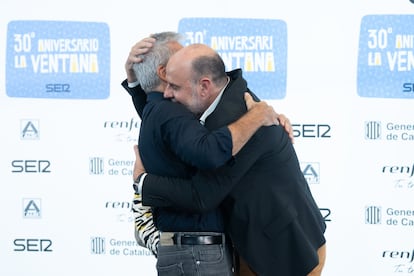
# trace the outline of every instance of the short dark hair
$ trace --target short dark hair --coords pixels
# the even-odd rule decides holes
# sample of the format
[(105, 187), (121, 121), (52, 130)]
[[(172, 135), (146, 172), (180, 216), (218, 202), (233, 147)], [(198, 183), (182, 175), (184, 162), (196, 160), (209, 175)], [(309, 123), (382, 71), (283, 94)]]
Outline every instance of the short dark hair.
[(199, 80), (203, 76), (210, 76), (213, 82), (219, 85), (224, 83), (227, 79), (227, 77), (225, 69), (225, 65), (221, 57), (217, 53), (213, 55), (206, 55), (195, 58), (192, 63), (192, 81), (195, 82)]

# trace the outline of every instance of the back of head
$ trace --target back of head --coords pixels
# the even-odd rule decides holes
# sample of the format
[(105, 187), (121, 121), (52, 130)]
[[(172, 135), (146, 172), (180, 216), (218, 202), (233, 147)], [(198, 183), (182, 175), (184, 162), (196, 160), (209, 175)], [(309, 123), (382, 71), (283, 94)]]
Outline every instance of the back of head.
[(153, 46), (149, 51), (149, 52), (142, 56), (143, 60), (141, 63), (134, 64), (133, 68), (136, 75), (137, 79), (141, 86), (143, 90), (147, 92), (154, 91), (162, 82), (162, 81), (157, 74), (157, 70), (159, 66), (166, 66), (167, 63), (170, 57), (174, 54), (176, 50), (174, 47), (170, 47), (172, 43), (178, 43), (182, 40), (182, 36), (180, 34), (173, 32), (163, 32), (150, 35), (156, 40)]
[(190, 53), (192, 73), (191, 79), (196, 82), (203, 77), (209, 77), (216, 86), (222, 86), (227, 81), (227, 77), (225, 69), (225, 65), (222, 59), (218, 54), (218, 53), (208, 46), (203, 44), (193, 44), (186, 47)]

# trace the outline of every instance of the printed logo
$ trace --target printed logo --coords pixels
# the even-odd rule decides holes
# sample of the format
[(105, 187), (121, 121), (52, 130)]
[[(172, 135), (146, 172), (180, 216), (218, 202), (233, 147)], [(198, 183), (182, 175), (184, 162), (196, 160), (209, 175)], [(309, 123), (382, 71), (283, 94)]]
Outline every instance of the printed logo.
[(320, 211), (322, 215), (325, 222), (330, 222), (332, 221), (331, 216), (331, 209), (327, 208), (319, 208)]
[(104, 206), (106, 210), (112, 210), (111, 214), (113, 214), (116, 222), (124, 223), (123, 222), (131, 223), (135, 220), (134, 219), (132, 212), (132, 201), (107, 201)]
[(292, 124), (293, 132), (294, 137), (311, 138), (331, 138), (331, 126), (328, 124)]
[(319, 163), (315, 162), (301, 162), (300, 164), (302, 171), (302, 172), (305, 177), (305, 178), (309, 184), (319, 184), (320, 182), (320, 167)]
[(359, 43), (357, 89), (359, 96), (364, 97), (387, 98), (395, 98), (414, 99), (414, 81), (413, 77), (414, 69), (414, 15), (369, 15), (362, 18)]
[(179, 25), (178, 32), (186, 35), (185, 45), (196, 43), (201, 43), (206, 44), (216, 50), (223, 60), (228, 71), (239, 68), (242, 69), (244, 78), (248, 81), (248, 87), (262, 99), (281, 99), (285, 97), (286, 93), (287, 59), (287, 27), (285, 22), (281, 20), (257, 19), (204, 18), (185, 18), (180, 20)]
[(26, 218), (41, 218), (41, 199), (37, 198), (33, 198), (35, 199), (23, 199), (23, 217)]
[(84, 22), (49, 21), (12, 21), (8, 24), (7, 37), (6, 78), (6, 87), (7, 95), (11, 97), (38, 98), (85, 99), (103, 99), (109, 96), (110, 51), (109, 30), (108, 25), (104, 23)]
[(117, 142), (125, 142), (137, 144), (138, 142), (138, 138), (141, 121), (136, 118), (132, 118), (128, 121), (127, 120), (123, 121), (117, 121), (119, 120), (111, 121), (105, 121), (103, 124), (103, 128), (111, 131), (114, 132), (114, 140)]
[(365, 123), (365, 139), (370, 140), (378, 140), (383, 138), (389, 141), (414, 141), (414, 123), (403, 123), (389, 122), (383, 123), (379, 121), (369, 121)]
[(40, 138), (39, 127), (39, 120), (29, 119), (22, 119), (20, 122), (20, 138), (23, 140), (37, 140)]
[(90, 174), (99, 175), (105, 174), (104, 173), (104, 159), (100, 157), (93, 157), (89, 159), (89, 170)]
[[(135, 240), (119, 240), (114, 238), (110, 238), (106, 239), (107, 238), (100, 236), (102, 237), (91, 237), (91, 254), (96, 255), (103, 255), (107, 254), (113, 256), (129, 256), (133, 257), (140, 256), (152, 256), (152, 253), (147, 249), (139, 246)], [(108, 242), (105, 241), (108, 240)]]
[(105, 254), (105, 238), (101, 237), (92, 237), (91, 240), (91, 254), (98, 255)]
[(414, 249), (404, 250), (398, 250), (392, 249), (394, 250), (384, 250), (381, 255), (381, 256), (383, 260), (380, 261), (385, 262), (392, 262), (392, 272), (399, 275), (408, 275), (408, 274), (412, 275), (414, 272)]
[(381, 224), (381, 207), (375, 206), (369, 206), (365, 208), (365, 223), (368, 224)]
[(25, 239), (27, 238), (19, 238), (21, 239), (16, 239), (13, 241), (14, 245), (14, 251), (21, 252), (25, 251), (26, 252), (52, 252), (52, 240), (48, 239), (43, 239), (31, 238)]
[(51, 173), (51, 161), (47, 160), (13, 160), (11, 163), (12, 168), (11, 172), (14, 173)]
[(398, 189), (414, 189), (414, 164), (409, 166), (401, 165), (391, 165), (384, 166), (381, 168), (381, 172), (385, 175), (390, 176), (395, 188)]
[(375, 121), (365, 122), (365, 139), (372, 140), (376, 140), (381, 138), (381, 122)]
[[(383, 222), (388, 226), (401, 227), (414, 227), (414, 212), (409, 209), (398, 209), (390, 207), (384, 208), (380, 206), (369, 206), (365, 208), (365, 224), (373, 224), (377, 225)], [(382, 214), (382, 209), (384, 211)]]
[(113, 158), (108, 158), (106, 162), (105, 159), (101, 157), (90, 157), (89, 160), (89, 173), (95, 175), (103, 175), (105, 174), (117, 176), (121, 175), (126, 176), (132, 176), (134, 171), (132, 171), (134, 164), (134, 160), (120, 160)]

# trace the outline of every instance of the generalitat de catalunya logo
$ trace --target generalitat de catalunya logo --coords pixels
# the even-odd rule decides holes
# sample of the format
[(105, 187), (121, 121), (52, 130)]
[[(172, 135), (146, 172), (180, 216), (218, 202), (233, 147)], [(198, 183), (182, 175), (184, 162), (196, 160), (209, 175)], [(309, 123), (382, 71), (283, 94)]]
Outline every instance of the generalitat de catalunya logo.
[(414, 99), (414, 15), (368, 15), (362, 18), (360, 33), (359, 44), (357, 88), (358, 95), (362, 97), (387, 98)]
[(109, 97), (110, 49), (109, 27), (106, 23), (86, 22), (51, 21), (12, 21), (8, 23), (7, 34), (6, 75), (6, 94), (11, 97), (32, 98), (85, 99), (103, 99)]
[(223, 60), (226, 66), (227, 71), (240, 68), (242, 69), (244, 78), (248, 81), (248, 87), (262, 99), (281, 99), (285, 97), (286, 93), (287, 59), (287, 27), (285, 22), (281, 20), (259, 19), (210, 18), (182, 18), (179, 23), (178, 32), (184, 34), (186, 37), (185, 45), (196, 43), (201, 43), (206, 44), (216, 50)]

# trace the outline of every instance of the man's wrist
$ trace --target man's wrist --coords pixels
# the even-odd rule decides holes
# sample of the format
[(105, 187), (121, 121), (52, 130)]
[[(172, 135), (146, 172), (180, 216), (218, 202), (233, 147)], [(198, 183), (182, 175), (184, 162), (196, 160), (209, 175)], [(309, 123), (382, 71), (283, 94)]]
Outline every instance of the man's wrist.
[(127, 81), (128, 87), (131, 88), (137, 87), (139, 85), (139, 81), (137, 80), (133, 82), (131, 82)]
[(136, 194), (142, 194), (142, 188), (144, 180), (147, 174), (147, 173), (143, 172), (145, 173), (141, 173), (134, 181), (133, 186)]

